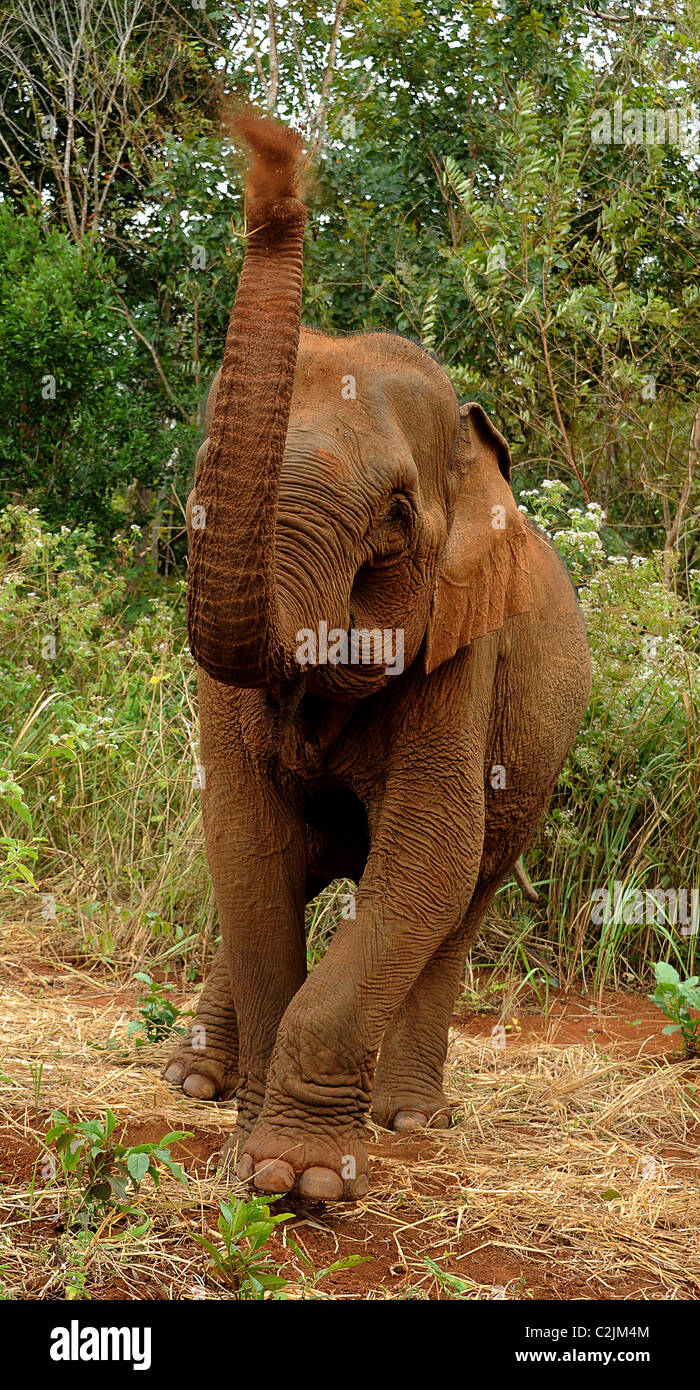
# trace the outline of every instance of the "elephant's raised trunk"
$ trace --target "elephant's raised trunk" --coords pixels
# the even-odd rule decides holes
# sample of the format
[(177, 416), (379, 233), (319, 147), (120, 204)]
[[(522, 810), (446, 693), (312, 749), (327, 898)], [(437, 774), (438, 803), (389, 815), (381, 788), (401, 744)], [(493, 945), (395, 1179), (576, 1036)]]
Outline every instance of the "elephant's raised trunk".
[(188, 638), (195, 662), (217, 681), (238, 686), (262, 686), (272, 678), (287, 679), (297, 672), (293, 643), (275, 585), (275, 530), (280, 473), (288, 424), (300, 328), (303, 236), (306, 212), (296, 195), (296, 173), (301, 150), (300, 136), (269, 119), (246, 114), (235, 123), (254, 154), (246, 185), (248, 238), (245, 257), (228, 329), (221, 376), (204, 468), (197, 483), (198, 526), (192, 528), (188, 581)]

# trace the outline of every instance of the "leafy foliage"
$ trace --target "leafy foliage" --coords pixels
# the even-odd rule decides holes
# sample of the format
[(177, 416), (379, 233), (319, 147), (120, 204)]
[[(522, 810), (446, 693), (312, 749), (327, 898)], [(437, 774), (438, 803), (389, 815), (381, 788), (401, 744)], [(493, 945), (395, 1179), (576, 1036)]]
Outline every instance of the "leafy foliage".
[(694, 935), (683, 938), (664, 924), (631, 923), (615, 917), (601, 929), (590, 917), (594, 892), (623, 880), (629, 891), (672, 887), (689, 889), (696, 883), (699, 822), (700, 749), (696, 715), (700, 689), (699, 629), (696, 608), (664, 586), (662, 558), (611, 554), (613, 542), (600, 508), (571, 506), (565, 489), (557, 483), (526, 495), (527, 509), (543, 524), (578, 580), (593, 662), (593, 690), (584, 722), (532, 851), (534, 872), (548, 881), (548, 927), (558, 946), (560, 973), (592, 967), (596, 985), (619, 981), (619, 971), (642, 972), (651, 955), (668, 949), (692, 963), (697, 945)]
[(0, 646), (0, 714), (11, 798), (2, 803), (3, 831), (25, 848), (28, 864), (55, 898), (56, 921), (49, 929), (74, 930), (76, 946), (113, 958), (139, 941), (179, 956), (210, 920), (208, 903), (201, 893), (203, 855), (194, 777), (196, 756), (192, 699), (193, 666), (185, 645), (182, 582), (177, 580), (168, 597), (134, 589), (133, 537), (121, 547), (112, 568), (103, 567), (94, 534), (89, 530), (46, 531), (36, 513), (13, 507), (0, 514)]
[(182, 1185), (187, 1185), (186, 1174), (170, 1153), (169, 1144), (193, 1137), (189, 1132), (171, 1131), (158, 1142), (127, 1146), (113, 1137), (117, 1119), (108, 1109), (103, 1119), (73, 1122), (60, 1112), (54, 1112), (46, 1137), (46, 1144), (55, 1151), (68, 1194), (66, 1213), (69, 1224), (88, 1228), (99, 1222), (107, 1212), (141, 1218), (140, 1230), (145, 1230), (149, 1220), (131, 1205), (129, 1199), (138, 1194), (143, 1180), (149, 1176), (157, 1188), (160, 1184), (160, 1170), (165, 1167)]
[(133, 482), (153, 475), (152, 442), (162, 430), (142, 393), (136, 345), (125, 342), (109, 280), (115, 276), (115, 264), (97, 248), (77, 248), (64, 233), (0, 204), (0, 406), (5, 424), (0, 443), (0, 498), (6, 502), (32, 493), (45, 515), (53, 520), (76, 524), (89, 517), (104, 534), (112, 531), (120, 519), (114, 498)]
[(675, 968), (668, 963), (658, 962), (653, 966), (657, 985), (653, 994), (649, 996), (671, 1021), (662, 1031), (667, 1034), (681, 1033), (682, 1055), (686, 1058), (693, 1058), (700, 1055), (700, 978), (695, 976), (682, 980)]
[[(174, 1003), (164, 996), (172, 991), (172, 985), (157, 984), (147, 972), (138, 971), (134, 978), (147, 986), (147, 991), (138, 998), (140, 1020), (130, 1022), (127, 1026), (127, 1036), (133, 1036), (143, 1032), (147, 1042), (156, 1042), (173, 1035), (184, 1036), (187, 1031), (176, 1023), (180, 1015), (180, 1011)], [(137, 1037), (137, 1044), (141, 1039)]]
[(230, 1199), (220, 1202), (218, 1229), (222, 1243), (219, 1247), (202, 1235), (197, 1236), (198, 1241), (210, 1256), (211, 1266), (233, 1289), (240, 1300), (262, 1301), (267, 1293), (280, 1297), (288, 1281), (275, 1272), (275, 1267), (264, 1247), (277, 1226), (293, 1218), (293, 1212), (271, 1214), (271, 1204), (280, 1199), (274, 1197), (265, 1201), (257, 1197), (247, 1201)]
[(38, 855), (38, 850), (34, 840), (31, 816), (21, 786), (0, 769), (0, 812), (5, 811), (19, 819), (31, 837), (29, 841), (5, 834), (0, 834), (0, 853), (4, 856), (0, 863), (0, 890), (12, 888), (16, 891), (25, 892), (29, 889), (37, 889), (33, 871)]

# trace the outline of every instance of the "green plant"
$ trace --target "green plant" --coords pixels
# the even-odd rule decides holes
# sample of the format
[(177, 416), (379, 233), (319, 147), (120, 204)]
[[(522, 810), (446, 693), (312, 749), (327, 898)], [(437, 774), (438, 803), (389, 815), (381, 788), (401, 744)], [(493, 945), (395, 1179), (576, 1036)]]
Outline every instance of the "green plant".
[[(649, 997), (671, 1021), (662, 1031), (669, 1036), (680, 1031), (682, 1055), (686, 1059), (700, 1056), (700, 991), (698, 987), (700, 977), (694, 976), (682, 980), (675, 968), (666, 962), (654, 963), (654, 971), (657, 984), (656, 990)], [(699, 1016), (693, 1017), (690, 1012), (691, 1008)]]
[(211, 1265), (225, 1281), (233, 1287), (237, 1297), (243, 1300), (262, 1301), (268, 1292), (278, 1296), (289, 1282), (277, 1273), (264, 1247), (275, 1227), (292, 1218), (293, 1212), (270, 1214), (270, 1204), (281, 1199), (274, 1197), (264, 1201), (256, 1197), (247, 1202), (233, 1199), (220, 1202), (218, 1230), (223, 1242), (223, 1248), (216, 1246), (207, 1238), (198, 1233), (197, 1239), (211, 1257)]
[[(587, 625), (593, 665), (593, 690), (583, 724), (530, 852), (528, 869), (539, 881), (549, 879), (546, 896), (547, 933), (556, 953), (556, 975), (566, 984), (583, 973), (597, 989), (644, 977), (651, 963), (671, 948), (688, 975), (694, 971), (698, 936), (669, 933), (669, 923), (661, 909), (653, 915), (634, 911), (635, 894), (677, 887), (689, 889), (695, 881), (700, 823), (700, 724), (697, 717), (700, 698), (699, 627), (693, 606), (663, 584), (663, 558), (608, 554), (580, 557), (581, 574), (591, 564), (579, 594)], [(593, 909), (602, 890), (620, 905), (600, 922)], [(558, 545), (558, 509), (553, 503), (547, 525)], [(572, 522), (568, 557), (570, 561), (577, 526)], [(539, 520), (547, 517), (538, 502)]]
[(64, 1294), (67, 1301), (73, 1301), (90, 1300), (92, 1296), (87, 1288), (88, 1271), (83, 1264), (84, 1252), (81, 1242), (85, 1239), (86, 1232), (80, 1231), (75, 1244), (75, 1250), (71, 1252), (68, 1264), (68, 1268), (65, 1278)]
[(37, 883), (54, 900), (48, 931), (73, 932), (73, 949), (92, 958), (147, 960), (147, 968), (196, 953), (200, 965), (202, 943), (213, 931), (213, 907), (202, 891), (203, 849), (199, 835), (199, 792), (192, 779), (196, 762), (192, 709), (193, 664), (185, 646), (183, 584), (177, 579), (153, 596), (148, 580), (136, 573), (137, 532), (125, 538), (107, 566), (90, 528), (46, 530), (35, 512), (11, 506), (0, 513), (0, 727), (7, 752), (0, 785), (0, 885), (29, 895)]
[(312, 1291), (316, 1290), (323, 1279), (330, 1275), (371, 1261), (371, 1257), (354, 1254), (338, 1259), (331, 1264), (317, 1271), (309, 1257), (290, 1236), (286, 1236), (286, 1243), (311, 1273), (302, 1275), (301, 1282), (305, 1290)]
[(470, 1301), (475, 1297), (478, 1286), (472, 1281), (462, 1279), (445, 1271), (433, 1259), (426, 1257), (424, 1263), (435, 1277), (440, 1287), (447, 1295), (451, 1299)]
[(65, 1297), (67, 1301), (72, 1301), (87, 1300), (91, 1299), (91, 1295), (86, 1288), (87, 1273), (83, 1270), (74, 1270), (70, 1271), (66, 1279), (65, 1292)]
[(0, 833), (0, 868), (0, 889), (12, 889), (16, 892), (25, 892), (29, 889), (37, 890), (33, 872), (38, 856), (37, 842), (33, 835), (32, 818), (24, 798), (23, 789), (4, 769), (0, 769), (0, 814), (8, 812), (18, 817), (32, 836), (30, 841), (20, 839), (8, 834)]
[(306, 913), (306, 944), (307, 966), (310, 971), (323, 956), (338, 924), (352, 912), (356, 886), (351, 880), (343, 879), (334, 882), (325, 889), (308, 905)]
[(500, 1001), (504, 991), (503, 980), (487, 981), (482, 985), (478, 979), (474, 987), (466, 986), (458, 998), (456, 1008), (468, 1010), (470, 1013), (479, 1015), (497, 1012), (500, 1006)]
[(72, 1122), (61, 1112), (53, 1112), (51, 1126), (45, 1136), (47, 1145), (55, 1150), (61, 1174), (66, 1184), (68, 1196), (68, 1224), (87, 1228), (93, 1226), (111, 1209), (128, 1216), (141, 1216), (144, 1222), (139, 1229), (144, 1231), (150, 1223), (129, 1201), (130, 1196), (137, 1194), (144, 1179), (149, 1176), (157, 1188), (160, 1184), (160, 1167), (165, 1168), (184, 1186), (188, 1178), (170, 1152), (168, 1145), (193, 1136), (190, 1132), (174, 1131), (167, 1133), (159, 1142), (128, 1146), (112, 1138), (116, 1123), (115, 1115), (108, 1108), (103, 1119)]
[[(187, 1030), (176, 1024), (181, 1012), (174, 1003), (164, 997), (166, 993), (172, 991), (172, 985), (157, 984), (147, 972), (139, 972), (133, 977), (148, 986), (148, 991), (140, 996), (138, 1002), (140, 1006), (141, 1020), (130, 1022), (127, 1026), (127, 1035), (132, 1036), (145, 1031), (147, 1042), (156, 1042), (175, 1034), (183, 1037)], [(137, 1046), (145, 1040), (137, 1037)]]

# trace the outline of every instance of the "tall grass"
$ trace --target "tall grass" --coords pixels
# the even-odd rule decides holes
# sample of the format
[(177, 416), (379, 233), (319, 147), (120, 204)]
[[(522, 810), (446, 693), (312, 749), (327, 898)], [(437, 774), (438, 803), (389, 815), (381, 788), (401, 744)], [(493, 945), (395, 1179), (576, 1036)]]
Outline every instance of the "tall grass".
[[(545, 909), (529, 911), (533, 937), (563, 984), (582, 979), (596, 989), (648, 979), (651, 961), (670, 958), (691, 971), (698, 958), (698, 935), (686, 935), (660, 906), (650, 913), (645, 902), (639, 914), (656, 920), (634, 921), (636, 895), (659, 889), (700, 890), (700, 627), (694, 592), (689, 598), (664, 585), (662, 558), (610, 554), (601, 509), (567, 509), (561, 483), (544, 492), (525, 494), (538, 520), (550, 528), (576, 582), (587, 626), (593, 666), (593, 689), (586, 716), (546, 817), (529, 852), (529, 869), (547, 897)], [(599, 891), (608, 890), (612, 902), (608, 921), (596, 922), (592, 909)], [(505, 900), (519, 913), (508, 890)], [(621, 885), (614, 911), (615, 884)]]
[[(200, 961), (214, 930), (214, 907), (205, 863), (195, 776), (196, 760), (195, 676), (183, 635), (183, 583), (173, 582), (163, 596), (138, 591), (130, 546), (125, 544), (108, 568), (99, 559), (90, 533), (46, 533), (35, 514), (13, 507), (0, 519), (0, 558), (3, 581), (0, 596), (0, 699), (6, 772), (21, 789), (31, 818), (37, 892), (22, 889), (24, 911), (32, 909), (65, 946), (112, 961), (136, 963), (146, 955), (194, 964)], [(10, 807), (0, 805), (4, 833), (27, 834)]]

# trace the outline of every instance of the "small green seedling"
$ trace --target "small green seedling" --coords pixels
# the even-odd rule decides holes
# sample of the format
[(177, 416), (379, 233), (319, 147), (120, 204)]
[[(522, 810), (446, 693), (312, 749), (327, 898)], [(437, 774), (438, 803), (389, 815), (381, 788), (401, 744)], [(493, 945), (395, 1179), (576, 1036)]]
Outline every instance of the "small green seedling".
[(668, 1035), (681, 1032), (681, 1052), (684, 1059), (700, 1056), (700, 1017), (691, 1015), (690, 1008), (700, 1014), (700, 977), (690, 977), (683, 981), (674, 967), (667, 963), (660, 962), (653, 964), (657, 986), (655, 992), (649, 997), (671, 1021), (662, 1031)]
[[(25, 839), (21, 839), (0, 833), (0, 890), (8, 889), (21, 894), (31, 890), (38, 891), (33, 872), (38, 856), (38, 846), (44, 842), (45, 837), (34, 835), (30, 811), (25, 802), (22, 789), (3, 768), (0, 772), (0, 805), (10, 813), (19, 817), (26, 827)], [(27, 843), (26, 832), (32, 837), (31, 843)]]
[(92, 1296), (87, 1288), (88, 1273), (84, 1268), (76, 1267), (68, 1270), (64, 1290), (66, 1301), (73, 1301), (90, 1300)]
[(137, 1037), (137, 1045), (158, 1042), (173, 1035), (186, 1036), (186, 1029), (176, 1024), (181, 1012), (174, 1003), (164, 996), (173, 990), (171, 985), (158, 985), (147, 972), (137, 972), (134, 978), (149, 988), (138, 999), (140, 1019), (127, 1024), (127, 1035), (131, 1037), (140, 1033), (145, 1033), (145, 1038)]
[(301, 1283), (305, 1290), (316, 1290), (323, 1279), (327, 1276), (371, 1261), (371, 1257), (355, 1254), (340, 1258), (328, 1266), (316, 1271), (312, 1261), (306, 1253), (290, 1237), (286, 1236), (286, 1243), (310, 1272), (302, 1275)]
[(281, 1199), (273, 1196), (266, 1201), (259, 1199), (221, 1201), (218, 1229), (223, 1241), (222, 1249), (200, 1234), (196, 1238), (211, 1257), (211, 1265), (225, 1281), (231, 1285), (240, 1300), (263, 1301), (266, 1291), (278, 1296), (289, 1282), (276, 1272), (267, 1252), (263, 1248), (276, 1226), (292, 1218), (293, 1213), (270, 1214), (270, 1203)]
[(465, 1280), (444, 1270), (437, 1262), (425, 1256), (424, 1262), (426, 1266), (435, 1277), (440, 1288), (446, 1293), (448, 1298), (458, 1300), (470, 1300), (475, 1297), (478, 1287), (473, 1281)]
[(39, 1104), (43, 1075), (44, 1063), (29, 1063), (29, 1070), (33, 1093), (35, 1117), (38, 1122), (39, 1116)]
[(112, 1210), (116, 1213), (144, 1216), (129, 1203), (148, 1175), (157, 1188), (160, 1184), (160, 1169), (165, 1168), (186, 1187), (187, 1177), (168, 1149), (170, 1144), (192, 1136), (191, 1132), (177, 1131), (169, 1132), (159, 1142), (128, 1146), (112, 1138), (116, 1122), (113, 1112), (106, 1110), (104, 1119), (72, 1122), (60, 1111), (51, 1115), (52, 1124), (46, 1134), (46, 1144), (55, 1150), (61, 1175), (67, 1187), (68, 1201), (64, 1214), (69, 1225), (86, 1229), (96, 1224)]

